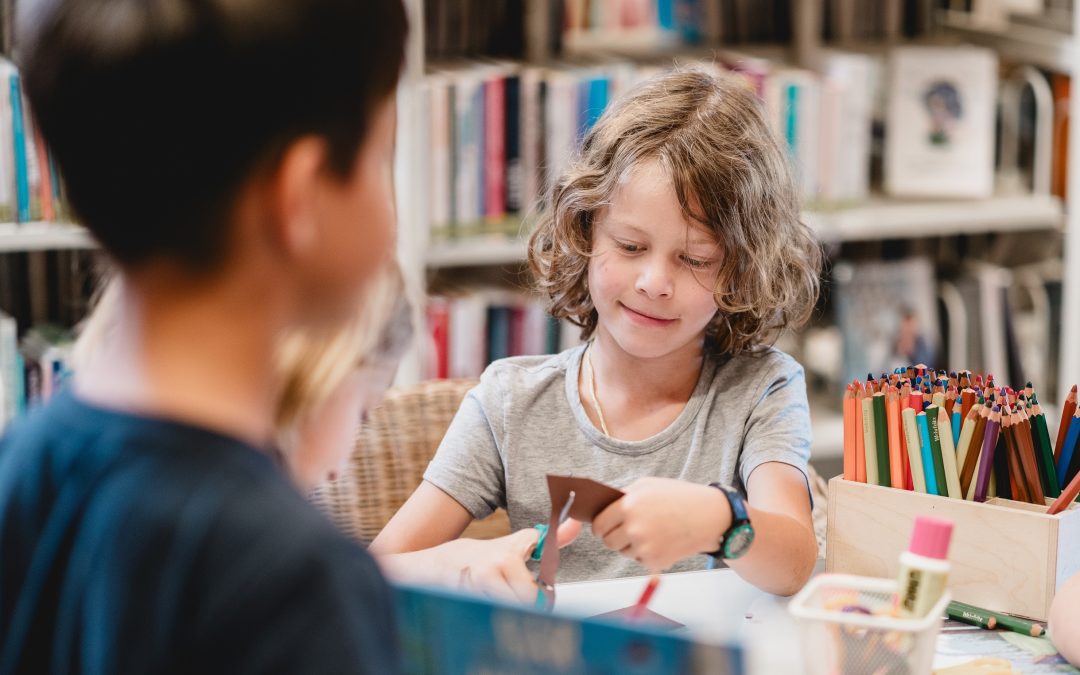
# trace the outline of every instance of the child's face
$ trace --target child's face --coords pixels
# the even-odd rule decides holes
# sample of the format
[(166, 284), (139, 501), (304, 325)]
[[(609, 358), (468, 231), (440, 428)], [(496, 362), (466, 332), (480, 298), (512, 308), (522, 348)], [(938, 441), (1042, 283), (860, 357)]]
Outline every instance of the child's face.
[(306, 492), (332, 475), (339, 474), (344, 468), (353, 449), (359, 423), (368, 412), (379, 404), (393, 380), (395, 369), (389, 365), (356, 370), (345, 379), (322, 405), (311, 411), (299, 424), (296, 446), (290, 456), (290, 463), (295, 479)]
[(627, 353), (640, 358), (660, 357), (702, 341), (705, 329), (717, 311), (713, 291), (722, 259), (715, 236), (699, 224), (689, 222), (683, 215), (671, 180), (658, 162), (647, 162), (633, 169), (614, 195), (610, 206), (598, 215), (593, 233), (593, 252), (588, 271), (589, 292), (599, 315), (598, 332), (606, 333)]
[(396, 104), (392, 96), (375, 108), (371, 127), (358, 152), (352, 173), (344, 180), (329, 174), (320, 182), (317, 219), (319, 231), (315, 250), (310, 258), (307, 298), (319, 299), (319, 307), (312, 301), (307, 302), (311, 311), (330, 310), (332, 320), (338, 320), (341, 314), (354, 311), (363, 282), (384, 263), (392, 252), (396, 231), (396, 213), (393, 174), (394, 141), (396, 126)]

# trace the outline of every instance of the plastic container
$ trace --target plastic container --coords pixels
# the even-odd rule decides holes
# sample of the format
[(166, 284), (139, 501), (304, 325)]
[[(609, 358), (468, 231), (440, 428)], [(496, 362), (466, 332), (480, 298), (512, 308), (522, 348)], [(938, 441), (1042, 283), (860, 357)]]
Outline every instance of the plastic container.
[(896, 607), (897, 582), (893, 580), (824, 573), (814, 578), (789, 604), (789, 610), (798, 620), (806, 672), (812, 675), (857, 674), (916, 674), (931, 673), (937, 638), (950, 598), (945, 592), (929, 613), (923, 618), (901, 618)]

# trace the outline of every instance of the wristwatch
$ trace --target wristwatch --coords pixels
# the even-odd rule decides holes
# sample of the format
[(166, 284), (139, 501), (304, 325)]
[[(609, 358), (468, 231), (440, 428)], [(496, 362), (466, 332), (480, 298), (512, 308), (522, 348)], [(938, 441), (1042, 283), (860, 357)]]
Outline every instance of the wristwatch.
[(754, 540), (754, 530), (749, 518), (744, 498), (737, 490), (721, 483), (711, 483), (710, 486), (720, 490), (727, 497), (732, 513), (732, 520), (729, 527), (722, 537), (719, 548), (708, 555), (716, 559), (737, 559), (746, 553)]

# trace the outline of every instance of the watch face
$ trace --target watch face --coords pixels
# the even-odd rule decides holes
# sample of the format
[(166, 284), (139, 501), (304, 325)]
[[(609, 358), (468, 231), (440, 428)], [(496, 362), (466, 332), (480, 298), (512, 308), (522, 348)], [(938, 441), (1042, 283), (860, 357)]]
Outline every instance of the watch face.
[(731, 559), (737, 559), (746, 553), (753, 541), (754, 537), (754, 531), (752, 527), (748, 522), (735, 527), (725, 538), (724, 545), (724, 558)]

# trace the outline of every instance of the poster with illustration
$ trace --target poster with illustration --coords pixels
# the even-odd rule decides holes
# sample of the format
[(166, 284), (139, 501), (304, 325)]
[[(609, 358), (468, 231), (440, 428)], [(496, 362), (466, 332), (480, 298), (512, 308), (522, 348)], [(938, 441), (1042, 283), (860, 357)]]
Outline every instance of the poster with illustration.
[(972, 47), (905, 47), (896, 49), (890, 55), (890, 82), (888, 91), (886, 120), (885, 187), (889, 194), (899, 196), (986, 198), (993, 194), (995, 108), (997, 85), (997, 58), (993, 51)]

